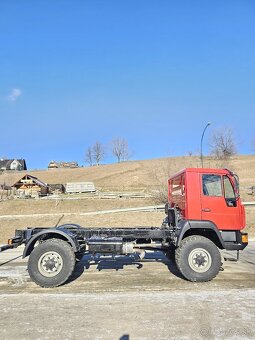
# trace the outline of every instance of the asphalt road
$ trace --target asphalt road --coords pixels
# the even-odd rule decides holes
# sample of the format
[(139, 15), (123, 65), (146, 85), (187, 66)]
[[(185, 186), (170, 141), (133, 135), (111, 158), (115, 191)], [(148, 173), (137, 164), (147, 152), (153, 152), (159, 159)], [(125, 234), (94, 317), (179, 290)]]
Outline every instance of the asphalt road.
[(111, 257), (100, 258), (95, 260), (84, 257), (77, 267), (70, 282), (60, 287), (52, 289), (43, 289), (31, 282), (26, 269), (27, 259), (21, 259), (22, 248), (0, 253), (0, 304), (1, 308), (0, 327), (0, 339), (167, 339), (255, 339), (255, 242), (250, 242), (249, 246), (242, 252), (239, 263), (224, 262), (223, 269), (213, 281), (206, 283), (192, 283), (184, 280), (179, 274), (173, 262), (167, 260), (161, 252), (152, 253), (148, 252), (142, 261), (128, 257), (112, 259)]

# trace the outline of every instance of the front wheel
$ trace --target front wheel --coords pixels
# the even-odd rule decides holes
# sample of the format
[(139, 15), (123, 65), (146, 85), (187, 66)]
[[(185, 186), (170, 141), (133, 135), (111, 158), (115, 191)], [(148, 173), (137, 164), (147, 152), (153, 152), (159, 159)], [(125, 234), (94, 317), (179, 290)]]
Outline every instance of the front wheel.
[(28, 271), (30, 276), (33, 281), (42, 287), (50, 288), (58, 286), (66, 282), (73, 272), (75, 264), (75, 255), (70, 245), (66, 241), (59, 239), (49, 239), (39, 244), (32, 252), (29, 257), (28, 264)]
[(187, 280), (192, 281), (202, 282), (209, 281), (216, 277), (220, 270), (221, 266), (221, 258), (219, 250), (215, 244), (210, 240), (205, 237), (197, 235), (193, 235), (183, 239), (179, 247), (177, 248), (175, 256), (176, 262), (178, 268), (182, 274)]

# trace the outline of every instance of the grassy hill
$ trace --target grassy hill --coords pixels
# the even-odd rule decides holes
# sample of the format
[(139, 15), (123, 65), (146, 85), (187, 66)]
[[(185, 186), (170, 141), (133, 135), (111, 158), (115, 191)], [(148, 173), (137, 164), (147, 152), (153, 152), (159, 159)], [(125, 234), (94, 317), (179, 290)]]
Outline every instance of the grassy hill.
[[(200, 159), (197, 157), (186, 157), (165, 158), (139, 161), (132, 161), (116, 164), (88, 167), (73, 169), (57, 169), (19, 172), (6, 172), (0, 175), (0, 184), (5, 183), (11, 185), (21, 178), (26, 172), (49, 184), (63, 183), (79, 181), (93, 181), (97, 189), (105, 192), (109, 191), (126, 192), (142, 192), (151, 193), (159, 188), (167, 188), (167, 178), (184, 167), (200, 167)], [(144, 199), (110, 199), (106, 200), (98, 199), (88, 199), (68, 201), (59, 199), (54, 201), (42, 200), (12, 200), (0, 202), (0, 215), (7, 215), (49, 213), (74, 213), (102, 210), (151, 205), (157, 203), (153, 197)], [(142, 213), (123, 213), (95, 216), (82, 216), (75, 215), (63, 218), (62, 223), (72, 222), (90, 226), (136, 226), (159, 225), (164, 217), (164, 213)], [(247, 194), (247, 187), (255, 184), (255, 156), (236, 156), (226, 163), (221, 163), (209, 158), (204, 158), (204, 167), (216, 167), (229, 168), (238, 174), (240, 178), (241, 196), (244, 201), (250, 201), (255, 199)], [(51, 226), (56, 224), (58, 217), (42, 217), (30, 216), (29, 218), (13, 217), (11, 219), (5, 218), (0, 218), (0, 242), (4, 242), (6, 237), (10, 237), (16, 228), (32, 226)], [(255, 207), (246, 208), (247, 216), (247, 224), (251, 226), (248, 231), (253, 233), (255, 225)]]
[[(185, 167), (200, 167), (200, 159), (197, 157), (174, 157), (172, 158), (165, 158), (140, 161), (131, 161), (118, 164), (103, 165), (99, 166), (70, 169), (57, 169), (15, 172), (3, 173), (0, 177), (0, 183), (12, 184), (19, 180), (26, 172), (49, 184), (58, 183), (63, 183), (81, 181), (93, 181), (98, 189), (109, 191), (147, 191), (159, 185), (167, 183), (168, 176)], [(240, 178), (240, 184), (243, 190), (245, 196), (245, 187), (255, 184), (255, 155), (251, 156), (238, 156), (233, 158), (227, 162), (219, 162), (209, 158), (205, 158), (204, 163), (204, 167), (228, 168), (236, 172)]]

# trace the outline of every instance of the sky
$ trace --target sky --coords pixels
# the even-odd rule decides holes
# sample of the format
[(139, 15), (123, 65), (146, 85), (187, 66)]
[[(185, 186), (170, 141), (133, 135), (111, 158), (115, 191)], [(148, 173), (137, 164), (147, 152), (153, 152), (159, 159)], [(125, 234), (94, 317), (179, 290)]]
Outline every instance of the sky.
[(218, 129), (231, 128), (234, 134), (239, 154), (252, 154), (251, 142), (255, 135), (255, 0), (178, 1), (164, 0), (21, 0), (0, 0), (0, 157), (13, 158), (25, 158), (29, 169), (46, 168), (50, 161), (78, 161), (80, 165), (85, 165), (85, 151), (98, 140), (108, 148), (104, 162), (109, 163), (115, 161), (110, 151), (111, 140), (119, 137), (127, 139), (134, 160), (172, 156), (186, 155), (190, 152), (199, 154), (201, 134), (208, 121), (212, 123), (205, 133), (203, 148), (208, 155), (211, 135)]

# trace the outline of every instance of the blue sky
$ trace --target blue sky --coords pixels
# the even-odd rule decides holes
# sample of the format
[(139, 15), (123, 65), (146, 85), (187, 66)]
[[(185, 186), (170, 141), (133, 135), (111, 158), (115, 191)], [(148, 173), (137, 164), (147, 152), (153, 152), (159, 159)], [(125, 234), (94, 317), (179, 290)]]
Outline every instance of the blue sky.
[[(116, 137), (126, 138), (133, 153), (133, 159), (144, 159), (158, 157), (185, 155), (188, 151), (199, 152), (200, 139), (204, 127), (209, 120), (212, 124), (205, 134), (204, 151), (209, 152), (209, 136), (215, 128), (231, 127), (237, 139), (239, 153), (251, 154), (251, 141), (255, 136), (254, 122), (255, 104), (255, 2), (251, 0), (198, 1), (144, 0), (78, 0), (74, 1), (52, 0), (0, 0), (0, 104), (1, 128), (0, 157), (25, 157), (29, 168), (45, 168), (50, 160), (76, 160), (83, 165), (86, 148), (98, 140), (107, 145)], [(114, 160), (109, 152), (104, 162), (110, 162)]]

